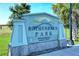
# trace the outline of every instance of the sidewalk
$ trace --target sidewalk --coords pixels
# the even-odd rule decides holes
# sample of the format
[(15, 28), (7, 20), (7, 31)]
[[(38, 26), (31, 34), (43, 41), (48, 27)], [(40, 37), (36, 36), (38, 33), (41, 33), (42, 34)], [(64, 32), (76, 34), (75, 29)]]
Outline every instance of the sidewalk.
[(75, 45), (70, 48), (63, 49), (61, 50), (48, 53), (39, 55), (40, 56), (79, 56), (79, 45)]

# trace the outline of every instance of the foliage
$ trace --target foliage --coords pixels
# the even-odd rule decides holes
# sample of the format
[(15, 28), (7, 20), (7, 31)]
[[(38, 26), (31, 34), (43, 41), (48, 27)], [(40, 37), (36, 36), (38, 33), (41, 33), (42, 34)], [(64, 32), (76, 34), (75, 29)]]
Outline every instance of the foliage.
[[(56, 4), (52, 6), (53, 11), (54, 9), (54, 13), (56, 13), (60, 18), (63, 22), (65, 26), (69, 26), (69, 20), (70, 16), (69, 18), (70, 14), (69, 16), (70, 12), (70, 4), (67, 3), (63, 4), (65, 3), (61, 4)], [(77, 3), (73, 3), (72, 6), (72, 28), (73, 32), (72, 30), (73, 35), (73, 39), (74, 37), (76, 39), (78, 35), (78, 31), (79, 21), (79, 4)]]
[(27, 14), (30, 13), (30, 5), (29, 5), (25, 3), (21, 3), (19, 4), (14, 5), (16, 6), (11, 6), (9, 9), (12, 13), (9, 18), (10, 18), (10, 21), (7, 23), (11, 26), (9, 26), (12, 30), (13, 20), (16, 20), (21, 19), (23, 14)]
[(8, 47), (11, 35), (11, 33), (3, 33), (5, 34), (1, 34), (0, 37), (0, 56), (7, 56), (8, 54)]
[(20, 19), (22, 15), (22, 14), (29, 13), (30, 13), (30, 5), (25, 4), (27, 3), (22, 3), (20, 4), (16, 4), (13, 8), (13, 6), (9, 8), (12, 13), (10, 17), (8, 18), (13, 19)]
[[(69, 23), (69, 18), (70, 8), (70, 4), (66, 3), (64, 4), (63, 2), (62, 4), (58, 4), (52, 5), (52, 9), (54, 10), (54, 14), (55, 13), (60, 17), (64, 24), (64, 25), (68, 25)], [(78, 13), (79, 8), (79, 4), (77, 3), (73, 3), (72, 6), (72, 11), (73, 15), (72, 13), (73, 21), (76, 20), (77, 20), (77, 24), (79, 21), (78, 22), (79, 15), (79, 11)]]

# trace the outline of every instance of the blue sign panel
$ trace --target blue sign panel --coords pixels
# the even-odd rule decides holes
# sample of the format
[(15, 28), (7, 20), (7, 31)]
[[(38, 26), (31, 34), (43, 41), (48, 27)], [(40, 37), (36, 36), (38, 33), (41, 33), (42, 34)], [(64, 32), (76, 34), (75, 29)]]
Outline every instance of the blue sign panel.
[(30, 25), (28, 25), (27, 30), (27, 35), (28, 33), (27, 38), (29, 43), (34, 43), (47, 41), (54, 40), (56, 40), (58, 35), (58, 29), (56, 25), (55, 27), (52, 23), (48, 22), (41, 22), (36, 25), (36, 22), (34, 25), (34, 23)]

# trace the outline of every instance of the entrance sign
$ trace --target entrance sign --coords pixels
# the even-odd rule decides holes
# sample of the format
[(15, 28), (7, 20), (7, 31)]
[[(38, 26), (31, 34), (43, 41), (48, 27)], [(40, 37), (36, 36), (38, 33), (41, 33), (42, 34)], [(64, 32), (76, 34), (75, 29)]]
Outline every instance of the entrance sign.
[[(57, 32), (58, 30), (56, 29), (58, 28), (49, 23), (42, 23), (40, 24), (39, 24), (35, 26), (32, 25), (31, 27), (29, 24), (28, 28), (27, 33), (30, 33), (26, 36), (28, 36), (29, 42), (30, 43), (42, 42), (45, 41), (56, 40), (57, 39), (56, 35), (57, 37)], [(55, 32), (55, 33), (54, 34), (54, 32)]]
[(43, 51), (47, 49), (51, 49), (52, 47), (52, 49), (60, 47), (61, 48), (66, 47), (66, 40), (64, 32), (64, 27), (62, 23), (61, 22), (58, 17), (45, 13), (38, 13), (34, 14), (27, 14), (27, 15), (25, 14), (23, 15), (21, 20), (17, 20), (13, 22), (13, 30), (11, 40), (9, 46), (10, 44), (10, 51), (12, 56), (16, 55), (20, 56), (21, 55), (28, 55), (35, 52)]

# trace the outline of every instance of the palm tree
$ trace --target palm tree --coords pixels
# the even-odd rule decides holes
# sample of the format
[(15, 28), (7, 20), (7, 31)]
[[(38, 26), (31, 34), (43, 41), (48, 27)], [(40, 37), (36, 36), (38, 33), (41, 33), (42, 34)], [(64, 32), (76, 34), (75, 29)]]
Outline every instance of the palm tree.
[[(30, 5), (29, 5), (25, 3), (20, 3), (22, 4), (17, 4), (14, 6), (12, 6), (9, 8), (12, 13), (9, 18), (10, 18), (10, 21), (8, 23), (9, 25), (13, 25), (13, 20), (21, 19), (19, 20), (21, 20), (23, 14), (26, 14), (30, 13)], [(12, 28), (12, 26), (9, 27)]]
[(12, 13), (10, 17), (8, 18), (13, 19), (20, 19), (22, 15), (26, 13), (30, 13), (30, 5), (27, 5), (26, 3), (22, 3), (20, 4), (16, 4), (13, 8), (13, 6), (9, 8)]
[[(64, 25), (68, 27), (69, 25), (69, 17), (70, 13), (69, 15), (70, 9), (70, 4), (56, 4), (52, 6), (55, 13), (59, 16), (62, 21), (63, 21)], [(73, 23), (72, 28), (73, 30), (71, 31), (75, 30), (74, 34), (75, 33), (76, 34), (77, 33), (78, 35), (78, 30), (77, 32), (78, 28), (79, 19), (78, 21), (79, 17), (79, 11), (78, 13), (79, 9), (79, 4), (72, 4), (72, 25)], [(77, 35), (75, 35), (76, 37), (74, 38), (77, 38)], [(75, 27), (74, 28), (74, 26), (75, 26)]]
[(68, 22), (69, 16), (69, 12), (70, 8), (69, 10), (69, 4), (56, 4), (52, 6), (52, 7), (54, 11), (60, 18), (63, 22), (65, 26), (68, 25), (69, 20)]

